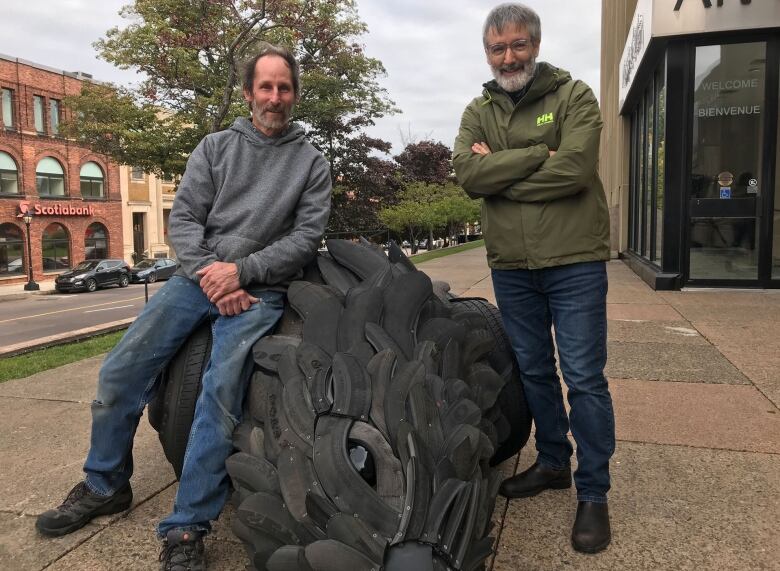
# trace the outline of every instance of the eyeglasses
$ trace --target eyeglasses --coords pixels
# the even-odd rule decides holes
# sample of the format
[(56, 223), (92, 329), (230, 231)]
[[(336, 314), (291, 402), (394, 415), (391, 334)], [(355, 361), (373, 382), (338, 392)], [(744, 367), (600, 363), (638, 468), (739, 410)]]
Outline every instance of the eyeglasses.
[(510, 44), (501, 43), (493, 44), (487, 47), (487, 52), (490, 57), (496, 58), (503, 57), (509, 47), (515, 55), (522, 55), (527, 50), (531, 44), (530, 40), (520, 39), (514, 41)]

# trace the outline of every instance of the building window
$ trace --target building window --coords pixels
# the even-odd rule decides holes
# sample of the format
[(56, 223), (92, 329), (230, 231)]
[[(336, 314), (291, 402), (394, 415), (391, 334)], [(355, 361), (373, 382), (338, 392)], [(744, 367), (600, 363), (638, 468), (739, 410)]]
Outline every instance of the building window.
[(80, 173), (80, 186), (82, 198), (104, 198), (104, 179), (103, 172), (99, 166), (94, 162), (87, 162), (82, 167)]
[(67, 231), (61, 224), (53, 223), (44, 230), (42, 242), (42, 259), (44, 271), (60, 271), (70, 267), (69, 246), (69, 239)]
[(0, 151), (0, 195), (5, 194), (19, 194), (18, 177), (18, 169), (16, 164), (12, 157), (7, 153)]
[(58, 161), (50, 157), (46, 157), (39, 162), (36, 168), (36, 186), (39, 196), (65, 196), (64, 173), (62, 167)]
[(51, 134), (55, 135), (59, 135), (60, 109), (60, 101), (54, 99), (50, 99), (49, 104), (50, 118)]
[(0, 277), (19, 275), (24, 274), (26, 269), (23, 263), (23, 237), (22, 232), (16, 225), (5, 223), (7, 224), (0, 224)]
[(40, 134), (45, 134), (44, 107), (44, 97), (35, 95), (37, 96), (33, 96), (34, 110), (34, 124), (36, 131)]
[(5, 88), (1, 89), (2, 119), (3, 124), (6, 129), (13, 129), (14, 127), (13, 90)]
[(631, 136), (630, 180), (631, 184), (629, 200), (629, 249), (660, 266), (663, 236), (665, 140), (666, 100), (666, 89), (665, 84), (666, 64), (664, 58), (651, 77), (632, 115)]
[(85, 233), (85, 260), (100, 259), (108, 258), (108, 234), (105, 226), (99, 223), (92, 223), (87, 229)]
[(142, 168), (142, 167), (137, 166), (133, 166), (131, 172), (131, 179), (134, 180), (144, 180), (145, 176), (144, 172)]

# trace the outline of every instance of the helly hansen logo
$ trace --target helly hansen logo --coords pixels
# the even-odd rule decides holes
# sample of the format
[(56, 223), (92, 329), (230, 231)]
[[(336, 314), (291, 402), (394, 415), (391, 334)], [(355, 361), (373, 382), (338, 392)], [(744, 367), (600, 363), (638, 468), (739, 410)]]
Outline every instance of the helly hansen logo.
[(552, 112), (540, 115), (536, 118), (536, 126), (540, 126), (552, 123), (554, 122), (554, 114)]

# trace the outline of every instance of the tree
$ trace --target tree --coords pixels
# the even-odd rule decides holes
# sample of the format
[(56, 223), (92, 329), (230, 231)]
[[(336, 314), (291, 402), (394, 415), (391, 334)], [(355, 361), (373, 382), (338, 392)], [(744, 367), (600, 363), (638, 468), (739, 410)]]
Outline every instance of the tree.
[(419, 182), (431, 184), (445, 184), (451, 177), (452, 172), (451, 161), (451, 150), (441, 142), (427, 140), (416, 143), (407, 144), (402, 153), (395, 157), (400, 166), (403, 179), (408, 182)]
[(131, 22), (126, 28), (111, 28), (95, 45), (100, 57), (124, 69), (136, 69), (144, 78), (139, 87), (127, 88), (85, 83), (82, 93), (65, 101), (74, 113), (63, 126), (64, 133), (124, 164), (138, 165), (153, 173), (182, 174), (187, 155), (204, 135), (226, 128), (236, 117), (247, 113), (241, 87), (241, 62), (251, 57), (262, 40), (290, 47), (300, 60), (303, 79), (301, 102), (293, 116), (308, 127), (310, 137), (332, 162), (334, 175), (338, 176), (360, 131), (383, 115), (396, 111), (386, 92), (376, 81), (385, 72), (380, 60), (367, 57), (357, 39), (366, 32), (366, 25), (358, 18), (355, 0), (136, 0), (120, 13)]
[(479, 218), (480, 202), (470, 200), (462, 188), (452, 183), (442, 185), (422, 183), (413, 183), (406, 186), (401, 194), (401, 200), (397, 205), (383, 209), (380, 213), (380, 218), (388, 227), (397, 232), (408, 232), (413, 252), (416, 252), (416, 237), (420, 231), (428, 231), (429, 248), (434, 240), (434, 231), (446, 229), (448, 238), (454, 234), (457, 227)]

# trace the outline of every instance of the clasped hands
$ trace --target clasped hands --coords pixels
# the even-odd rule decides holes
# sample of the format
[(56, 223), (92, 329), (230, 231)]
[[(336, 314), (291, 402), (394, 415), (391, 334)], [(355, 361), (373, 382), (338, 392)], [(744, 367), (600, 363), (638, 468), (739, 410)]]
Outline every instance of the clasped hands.
[(200, 279), (200, 286), (210, 302), (216, 305), (221, 315), (230, 316), (235, 316), (249, 309), (253, 303), (261, 301), (257, 298), (252, 296), (241, 287), (238, 276), (238, 269), (236, 264), (216, 261), (196, 272)]
[[(471, 150), (476, 154), (484, 155), (488, 155), (492, 152), (488, 145), (484, 142), (481, 142), (472, 144)], [(549, 150), (549, 156), (551, 157), (555, 155), (557, 151)]]

